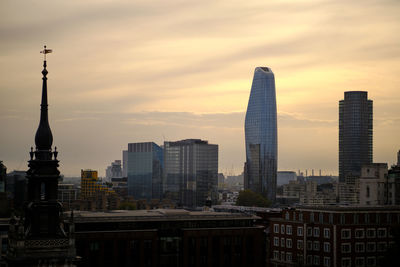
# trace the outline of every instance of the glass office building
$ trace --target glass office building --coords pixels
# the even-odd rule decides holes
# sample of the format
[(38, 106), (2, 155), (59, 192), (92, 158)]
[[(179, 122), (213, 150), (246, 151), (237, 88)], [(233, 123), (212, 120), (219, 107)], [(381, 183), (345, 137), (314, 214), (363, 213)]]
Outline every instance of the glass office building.
[(217, 200), (218, 172), (218, 145), (210, 144), (206, 141), (198, 139), (187, 139), (182, 141), (164, 143), (164, 155), (165, 163), (163, 187), (164, 197), (171, 199), (180, 206), (189, 207), (200, 207), (205, 205), (208, 199), (212, 204), (216, 204)]
[(261, 194), (274, 202), (276, 195), (277, 171), (277, 114), (275, 84), (274, 75), (270, 68), (266, 67), (257, 67), (255, 71), (245, 119), (245, 132), (246, 154), (246, 160), (244, 173), (245, 177), (245, 188)]
[(134, 199), (144, 199), (148, 200), (155, 199), (162, 199), (162, 182), (163, 160), (163, 149), (153, 142), (145, 142), (143, 143), (129, 143), (127, 153), (126, 152), (127, 160), (128, 192), (128, 195), (134, 197)]
[(373, 160), (373, 101), (368, 99), (368, 93), (365, 91), (349, 91), (344, 93), (344, 100), (339, 101), (339, 182), (345, 182), (347, 177), (360, 177), (362, 165), (371, 164)]

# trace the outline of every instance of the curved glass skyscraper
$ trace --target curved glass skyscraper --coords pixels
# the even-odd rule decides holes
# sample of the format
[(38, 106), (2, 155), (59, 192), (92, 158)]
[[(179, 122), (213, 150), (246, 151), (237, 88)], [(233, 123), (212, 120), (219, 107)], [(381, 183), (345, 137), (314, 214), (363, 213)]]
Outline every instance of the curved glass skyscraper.
[(255, 192), (259, 193), (271, 200), (275, 202), (276, 190), (277, 168), (277, 116), (276, 99), (274, 75), (270, 68), (266, 67), (257, 67), (255, 71), (245, 119), (245, 132), (246, 154), (246, 160), (244, 173), (245, 177), (245, 189), (250, 189)]

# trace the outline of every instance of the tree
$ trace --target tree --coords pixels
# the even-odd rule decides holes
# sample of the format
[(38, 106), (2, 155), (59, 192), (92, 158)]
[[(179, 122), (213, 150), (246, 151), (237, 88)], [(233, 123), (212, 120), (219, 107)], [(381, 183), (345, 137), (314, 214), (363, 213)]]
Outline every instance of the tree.
[(136, 210), (137, 208), (136, 203), (128, 202), (123, 202), (119, 205), (118, 209), (123, 210)]
[(238, 206), (249, 206), (264, 207), (268, 207), (272, 204), (271, 203), (268, 199), (259, 194), (248, 189), (239, 192), (239, 195), (237, 199), (236, 204)]

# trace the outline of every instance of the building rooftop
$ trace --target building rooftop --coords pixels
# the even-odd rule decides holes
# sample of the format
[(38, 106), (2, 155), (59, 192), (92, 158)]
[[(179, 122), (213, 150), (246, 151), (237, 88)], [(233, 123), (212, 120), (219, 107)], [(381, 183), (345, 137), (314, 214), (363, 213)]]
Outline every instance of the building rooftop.
[(323, 211), (335, 211), (342, 212), (367, 211), (394, 211), (399, 212), (400, 210), (400, 206), (379, 205), (375, 206), (357, 205), (330, 205), (326, 206), (298, 206), (294, 209), (298, 210), (302, 210)]
[[(194, 220), (227, 220), (225, 219), (234, 220), (251, 220), (258, 219), (258, 217), (239, 213), (218, 212), (206, 211), (189, 211), (181, 209), (157, 209), (153, 210), (114, 210), (107, 212), (79, 211), (74, 211), (74, 222), (94, 222), (100, 220), (106, 219), (109, 221), (171, 221), (183, 220), (181, 221)], [(70, 212), (66, 212), (66, 217), (70, 217)]]

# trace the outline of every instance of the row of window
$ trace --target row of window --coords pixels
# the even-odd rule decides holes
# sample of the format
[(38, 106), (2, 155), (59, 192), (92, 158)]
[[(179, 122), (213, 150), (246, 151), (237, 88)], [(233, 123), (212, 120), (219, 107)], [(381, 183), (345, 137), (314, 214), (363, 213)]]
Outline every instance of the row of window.
[[(279, 230), (279, 224), (274, 224), (274, 233), (280, 234), (278, 233), (285, 234), (285, 231), (287, 235), (292, 235), (292, 226), (290, 225), (281, 225)], [(318, 227), (311, 228), (313, 227), (307, 227), (307, 236), (311, 236), (318, 237), (320, 236), (320, 228)], [(328, 228), (324, 228), (323, 230), (323, 234), (324, 238), (330, 238), (330, 229)], [(297, 236), (303, 236), (303, 227), (299, 226), (298, 228), (297, 226)]]
[[(377, 262), (376, 257), (370, 256), (372, 257), (356, 257), (354, 261), (354, 265), (357, 267), (358, 266), (376, 266)], [(279, 261), (292, 262), (293, 259), (292, 254), (293, 253), (287, 252), (286, 253), (282, 251), (281, 252), (274, 250), (273, 255), (273, 259)], [(309, 265), (321, 265), (321, 257), (317, 255), (308, 255), (306, 259), (306, 264)], [(352, 265), (352, 260), (350, 257), (346, 257), (341, 259), (341, 266), (344, 267), (351, 267)], [(329, 257), (323, 257), (323, 261), (322, 263), (324, 267), (330, 267), (331, 265), (331, 258)], [(302, 258), (302, 255), (298, 253), (298, 257), (301, 256)]]
[[(376, 236), (379, 238), (386, 238), (387, 236), (387, 229), (385, 228), (378, 228), (377, 230), (374, 228), (367, 228), (366, 230), (361, 228), (358, 228), (354, 230), (354, 237), (358, 239), (361, 238), (365, 238), (365, 236), (368, 238), (375, 238)], [(350, 239), (351, 237), (351, 229), (342, 229), (341, 232), (341, 238), (344, 239)], [(389, 235), (391, 238), (391, 235), (389, 231)], [(365, 234), (366, 231), (366, 236)]]
[[(359, 253), (366, 252), (374, 252), (378, 251), (379, 252), (383, 252), (387, 250), (387, 242), (366, 242), (368, 243), (360, 242), (356, 242), (354, 246), (355, 246), (354, 250)], [(341, 252), (344, 253), (350, 253), (352, 252), (352, 248), (351, 243), (343, 243), (341, 246)]]
[[(392, 219), (397, 217), (397, 222), (400, 223), (400, 214), (395, 214), (387, 213), (384, 215), (380, 213), (376, 213), (375, 215), (367, 213), (353, 213), (353, 220), (350, 222), (346, 214), (342, 213), (340, 215), (340, 224), (346, 224), (346, 216), (347, 218), (347, 224), (351, 223), (356, 224), (360, 224), (361, 222), (365, 223), (369, 223), (373, 220), (376, 223), (381, 223), (381, 219), (382, 220), (387, 223), (392, 223), (393, 221)], [(315, 213), (311, 212), (309, 215), (309, 221), (312, 222), (326, 223), (333, 224), (333, 213), (329, 213), (328, 222), (324, 217), (324, 213), (318, 213), (318, 219), (315, 218)], [(294, 212), (292, 214), (292, 221), (303, 221), (303, 213), (301, 212), (298, 213)], [(290, 212), (285, 212), (285, 220), (291, 220)]]

